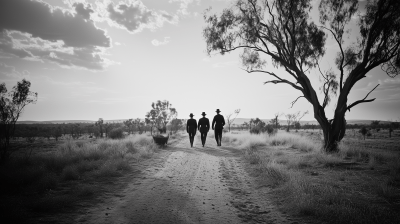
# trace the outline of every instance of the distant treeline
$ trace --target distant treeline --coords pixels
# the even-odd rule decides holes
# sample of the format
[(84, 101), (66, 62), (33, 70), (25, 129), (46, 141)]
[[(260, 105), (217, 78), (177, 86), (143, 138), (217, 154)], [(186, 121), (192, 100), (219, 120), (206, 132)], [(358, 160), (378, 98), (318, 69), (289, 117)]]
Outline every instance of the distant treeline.
[[(67, 136), (76, 139), (85, 136), (90, 138), (109, 137), (109, 134), (114, 130), (122, 130), (126, 134), (143, 133), (150, 132), (151, 126), (144, 123), (140, 123), (136, 125), (131, 123), (129, 124), (122, 122), (116, 123), (105, 123), (99, 124), (95, 123), (85, 123), (41, 124), (16, 124), (14, 133), (13, 138), (25, 138), (32, 141), (36, 138), (53, 138), (57, 140), (61, 137)], [(175, 132), (179, 130), (183, 129), (183, 121), (178, 122), (173, 122), (179, 125), (169, 125), (167, 129), (171, 132)]]
[[(289, 125), (285, 124), (280, 124), (278, 120), (277, 125), (272, 121), (267, 123), (257, 118), (254, 118), (251, 123), (245, 122), (242, 124), (234, 124), (231, 126), (231, 130), (251, 130), (255, 128), (258, 129), (267, 129), (268, 127), (281, 129), (288, 130), (288, 125), (291, 130), (292, 129), (304, 129), (308, 130), (321, 129), (320, 124), (308, 124), (310, 123), (302, 124), (299, 122), (292, 122), (294, 123)], [(378, 129), (376, 128), (385, 129), (400, 129), (400, 122), (386, 122), (382, 123), (377, 120), (372, 122), (369, 124), (346, 124), (346, 129), (360, 129), (364, 127), (371, 129)]]
[[(76, 139), (85, 136), (90, 138), (109, 137), (110, 132), (117, 129), (126, 133), (124, 134), (145, 133), (151, 131), (151, 126), (141, 122), (136, 124), (134, 123), (129, 124), (125, 122), (118, 122), (116, 123), (104, 123), (100, 125), (95, 123), (84, 123), (42, 124), (44, 123), (36, 124), (16, 124), (14, 138), (25, 138), (29, 141), (39, 137), (58, 140), (61, 137), (65, 137), (67, 136)], [(251, 124), (247, 123), (244, 123), (240, 125), (234, 123), (231, 127), (231, 130), (248, 130), (255, 133), (267, 131), (269, 129), (282, 129), (287, 130), (288, 125), (284, 124), (285, 125), (280, 124), (276, 125), (272, 123), (266, 123), (256, 118)], [(346, 129), (359, 129), (363, 128), (376, 129), (378, 128), (383, 129), (399, 129), (400, 125), (400, 122), (382, 123), (378, 121), (372, 121), (371, 124), (347, 124)], [(179, 130), (184, 130), (186, 122), (184, 119), (177, 119), (178, 122), (172, 122), (168, 127), (169, 132), (175, 132)], [(296, 123), (289, 126), (292, 129), (298, 129), (317, 130), (321, 128), (318, 124), (304, 124)]]

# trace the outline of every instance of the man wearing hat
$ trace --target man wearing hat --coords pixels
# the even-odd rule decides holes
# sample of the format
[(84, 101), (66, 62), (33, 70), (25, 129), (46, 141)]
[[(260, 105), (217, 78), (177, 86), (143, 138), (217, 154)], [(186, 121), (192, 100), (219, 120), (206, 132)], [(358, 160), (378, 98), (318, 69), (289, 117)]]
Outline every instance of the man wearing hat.
[(224, 124), (225, 126), (225, 121), (223, 116), (218, 113), (222, 112), (218, 109), (216, 111), (217, 115), (214, 116), (212, 123), (212, 129), (214, 130), (215, 136), (216, 141), (218, 146), (221, 146), (222, 132)]
[(189, 135), (189, 136), (191, 147), (193, 147), (194, 136), (196, 135), (197, 127), (197, 121), (194, 119), (193, 118), (194, 115), (191, 112), (190, 114), (190, 119), (187, 120), (187, 132)]
[(208, 131), (209, 131), (210, 125), (209, 119), (205, 117), (206, 113), (204, 112), (203, 111), (201, 115), (203, 116), (203, 117), (199, 119), (198, 128), (201, 134), (201, 139), (203, 147), (204, 147), (205, 144)]

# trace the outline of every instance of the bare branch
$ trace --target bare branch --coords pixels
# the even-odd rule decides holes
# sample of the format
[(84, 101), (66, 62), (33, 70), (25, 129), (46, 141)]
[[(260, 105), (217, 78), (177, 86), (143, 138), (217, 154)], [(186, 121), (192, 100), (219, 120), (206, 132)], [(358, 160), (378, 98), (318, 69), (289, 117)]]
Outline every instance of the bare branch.
[(347, 109), (349, 112), (350, 110), (350, 109), (358, 104), (362, 103), (371, 102), (375, 100), (377, 98), (366, 100), (366, 99), (372, 91), (373, 91), (381, 84), (377, 84), (365, 97), (361, 100), (356, 101), (348, 106)]
[[(296, 100), (292, 101), (291, 104), (293, 106), (289, 107), (292, 108), (296, 102), (297, 102), (299, 98), (303, 97), (305, 96), (299, 96)], [(304, 116), (304, 115), (303, 114), (303, 116)]]

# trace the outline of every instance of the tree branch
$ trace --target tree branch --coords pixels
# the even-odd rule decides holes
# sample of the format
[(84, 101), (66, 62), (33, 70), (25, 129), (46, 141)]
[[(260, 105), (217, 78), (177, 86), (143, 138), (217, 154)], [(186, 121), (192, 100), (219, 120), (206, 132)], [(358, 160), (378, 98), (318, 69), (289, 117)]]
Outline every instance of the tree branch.
[(305, 96), (299, 96), (298, 98), (291, 102), (291, 105), (293, 105), (289, 108), (292, 108), (296, 102), (297, 102), (299, 98), (303, 97)]
[(265, 71), (261, 70), (250, 70), (242, 69), (249, 73), (257, 72), (266, 73), (278, 79), (279, 80), (273, 80), (264, 82), (264, 84), (271, 83), (277, 84), (280, 83), (285, 83), (290, 85), (294, 88), (302, 92), (305, 90), (302, 87), (298, 86), (292, 82), (288, 80), (280, 78), (279, 76), (272, 72)]
[(339, 85), (340, 91), (341, 93), (343, 86), (344, 67), (343, 65), (344, 63), (344, 59), (345, 55), (341, 44), (341, 37), (339, 41), (338, 37), (335, 35), (334, 31), (326, 27), (322, 26), (321, 27), (331, 32), (334, 38), (338, 44), (341, 52), (342, 57), (341, 60), (339, 67), (340, 73), (340, 81)]
[(377, 84), (365, 97), (361, 100), (356, 101), (348, 106), (347, 109), (349, 112), (350, 110), (350, 109), (358, 104), (362, 103), (371, 102), (375, 100), (377, 98), (366, 100), (366, 99), (372, 91), (373, 91), (381, 84)]

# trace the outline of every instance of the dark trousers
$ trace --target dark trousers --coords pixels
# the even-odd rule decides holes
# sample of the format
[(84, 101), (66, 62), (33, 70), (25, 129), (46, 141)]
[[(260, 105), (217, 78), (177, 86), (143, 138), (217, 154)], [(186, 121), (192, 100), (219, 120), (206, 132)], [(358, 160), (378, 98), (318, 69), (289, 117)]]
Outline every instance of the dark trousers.
[(201, 132), (201, 137), (202, 145), (204, 146), (206, 141), (207, 133), (208, 132)]
[(196, 132), (188, 132), (191, 146), (193, 147), (194, 138), (196, 134)]
[(221, 146), (222, 132), (223, 129), (214, 129), (215, 136), (216, 142), (217, 140), (217, 145), (220, 146)]

